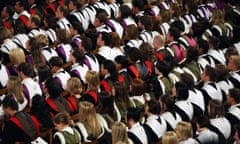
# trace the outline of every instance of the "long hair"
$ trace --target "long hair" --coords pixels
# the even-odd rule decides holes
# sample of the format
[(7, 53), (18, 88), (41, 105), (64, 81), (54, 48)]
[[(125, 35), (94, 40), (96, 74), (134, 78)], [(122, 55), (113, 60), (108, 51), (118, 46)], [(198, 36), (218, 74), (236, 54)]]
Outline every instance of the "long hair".
[(24, 97), (23, 88), (21, 82), (19, 78), (15, 76), (10, 76), (10, 77), (7, 84), (8, 94), (10, 95), (14, 95), (17, 100), (17, 103), (18, 101), (21, 105), (24, 101)]
[(178, 144), (178, 142), (179, 144), (178, 139), (175, 132), (170, 131), (168, 132), (167, 132), (163, 135), (162, 140), (162, 144)]
[(100, 134), (102, 130), (101, 129), (100, 123), (98, 122), (97, 118), (96, 111), (93, 104), (85, 101), (84, 102), (80, 102), (79, 113), (80, 117), (79, 118), (79, 122), (83, 123), (87, 130), (89, 136), (95, 138), (97, 138)]
[(176, 127), (176, 132), (177, 130), (179, 135), (178, 136), (180, 141), (187, 140), (189, 138), (193, 137), (193, 132), (191, 123), (182, 121), (178, 123)]
[(100, 80), (99, 73), (95, 71), (87, 71), (85, 78), (86, 79), (87, 87), (87, 91), (91, 91), (98, 92), (98, 91), (100, 84)]
[(112, 127), (112, 144), (116, 144), (118, 142), (122, 142), (128, 144), (128, 138), (127, 129), (125, 125), (123, 124), (125, 123), (119, 122), (115, 122), (113, 126)]
[(39, 45), (37, 38), (32, 38), (31, 40), (30, 38), (31, 52), (33, 58), (33, 62), (35, 67), (38, 68), (41, 63), (44, 63), (43, 58), (43, 56), (41, 52), (41, 47)]
[(116, 82), (114, 82), (113, 86), (115, 93), (114, 97), (115, 101), (118, 101), (123, 108), (125, 108), (126, 111), (127, 109), (128, 108), (130, 104), (128, 90), (126, 86), (127, 85), (123, 85), (125, 84), (118, 81)]

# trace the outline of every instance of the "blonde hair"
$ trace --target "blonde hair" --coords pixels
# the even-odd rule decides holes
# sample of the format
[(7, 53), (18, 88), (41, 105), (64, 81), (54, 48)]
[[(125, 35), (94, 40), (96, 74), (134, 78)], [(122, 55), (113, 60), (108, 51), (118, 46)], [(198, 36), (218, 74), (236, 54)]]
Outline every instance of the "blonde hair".
[(20, 79), (16, 76), (10, 76), (7, 84), (8, 94), (11, 95), (11, 94), (15, 96), (14, 97), (17, 99), (17, 103), (18, 101), (21, 105), (24, 101), (24, 96), (23, 89)]
[(127, 129), (125, 125), (126, 124), (124, 124), (121, 122), (115, 122), (112, 127), (112, 144), (116, 144), (117, 142), (128, 143), (128, 138)]
[(100, 82), (99, 74), (95, 71), (88, 71), (86, 74), (85, 79), (86, 77), (86, 82), (88, 85), (87, 91), (93, 90), (93, 91), (97, 92), (99, 88)]
[(164, 135), (162, 137), (162, 144), (178, 144), (179, 143), (178, 140), (176, 133), (172, 131), (171, 131), (164, 133)]
[(49, 41), (47, 36), (42, 34), (40, 34), (36, 36), (36, 42), (39, 44), (40, 48), (46, 46), (50, 45), (49, 44)]
[(24, 51), (20, 48), (13, 48), (15, 49), (11, 49), (9, 53), (9, 57), (11, 61), (14, 65), (18, 65), (24, 62), (25, 62), (25, 56)]
[(80, 118), (79, 116), (79, 122), (83, 123), (87, 130), (89, 136), (95, 138), (96, 138), (101, 134), (102, 130), (101, 126), (98, 120), (97, 119), (96, 111), (93, 104), (89, 102), (83, 101), (85, 102), (80, 102), (79, 111)]
[(191, 123), (182, 121), (183, 122), (179, 122), (176, 127), (176, 131), (179, 131), (177, 132), (178, 136), (178, 137), (180, 141), (185, 140), (189, 138), (193, 137), (193, 132)]
[(67, 82), (68, 87), (69, 85), (70, 91), (71, 93), (76, 94), (81, 94), (83, 89), (82, 87), (82, 83), (81, 82), (78, 78), (74, 77), (70, 78)]

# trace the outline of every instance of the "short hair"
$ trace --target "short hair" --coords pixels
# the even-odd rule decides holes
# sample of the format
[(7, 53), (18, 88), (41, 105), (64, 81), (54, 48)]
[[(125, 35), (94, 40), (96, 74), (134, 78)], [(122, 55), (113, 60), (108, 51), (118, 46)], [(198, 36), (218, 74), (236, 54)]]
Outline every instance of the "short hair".
[(22, 7), (24, 7), (25, 10), (27, 6), (27, 4), (26, 0), (16, 0), (16, 3), (19, 2), (19, 6)]
[(77, 62), (81, 65), (85, 64), (84, 63), (84, 60), (85, 56), (82, 50), (80, 49), (74, 49), (72, 53), (72, 56), (76, 59), (76, 63)]
[(184, 72), (186, 73), (183, 73), (179, 76), (181, 76), (181, 82), (186, 83), (184, 84), (188, 85), (188, 87), (193, 88), (194, 86), (194, 80), (192, 76), (188, 73)]
[(152, 17), (147, 15), (143, 15), (145, 16), (141, 16), (139, 19), (139, 20), (144, 26), (146, 30), (151, 31), (153, 26)]
[(38, 75), (40, 84), (42, 82), (43, 82), (48, 79), (52, 77), (52, 74), (50, 68), (47, 64), (43, 64), (43, 63), (39, 65), (38, 70)]
[(78, 9), (82, 8), (81, 7), (81, 3), (80, 0), (69, 0), (69, 3), (71, 1), (77, 8)]
[(66, 17), (67, 17), (67, 16), (69, 12), (67, 6), (63, 5), (62, 5), (58, 6), (58, 7), (61, 13), (62, 12), (63, 12), (63, 16)]
[(70, 121), (70, 117), (68, 113), (60, 113), (56, 114), (56, 116), (54, 118), (54, 123), (58, 124), (62, 124), (61, 123), (65, 125), (68, 125)]
[(85, 51), (90, 52), (91, 52), (91, 51), (93, 48), (92, 42), (90, 38), (85, 36), (84, 36), (82, 37), (81, 38), (81, 44), (83, 48), (84, 46)]
[(101, 23), (106, 23), (106, 22), (108, 19), (108, 15), (105, 10), (98, 10), (96, 15), (96, 19), (97, 17)]
[(187, 60), (185, 61), (189, 62), (193, 62), (191, 61), (197, 62), (198, 58), (198, 49), (194, 47), (189, 46), (187, 49), (187, 53), (186, 56)]
[(119, 11), (121, 12), (122, 19), (127, 18), (132, 15), (132, 12), (130, 8), (128, 8), (130, 7), (126, 5), (122, 5), (119, 7)]
[(229, 96), (233, 98), (236, 103), (240, 103), (240, 89), (238, 88), (233, 88), (229, 90)]
[(5, 108), (11, 108), (9, 109), (14, 110), (18, 111), (18, 105), (14, 98), (9, 96), (6, 96), (3, 101), (2, 103), (2, 107)]
[(127, 109), (127, 120), (133, 119), (136, 123), (137, 122), (140, 120), (141, 111), (137, 108), (136, 108), (131, 107)]
[(53, 66), (62, 67), (64, 63), (62, 58), (58, 56), (53, 56), (55, 57), (52, 57), (49, 61), (50, 66), (53, 67)]
[(170, 24), (170, 27), (175, 27), (182, 32), (186, 31), (185, 30), (185, 27), (183, 22), (181, 20), (177, 20)]
[(180, 122), (178, 122), (176, 128), (176, 132), (177, 130), (179, 134), (178, 138), (179, 136), (180, 141), (184, 140), (188, 140), (186, 139), (193, 137), (193, 131), (191, 123), (182, 121)]
[(102, 32), (101, 34), (102, 36), (102, 40), (103, 40), (105, 45), (107, 46), (111, 46), (112, 45), (112, 41), (113, 39), (111, 34), (106, 32)]
[(139, 9), (140, 11), (144, 10), (144, 1), (142, 0), (132, 0), (132, 4), (134, 8), (135, 7)]
[(30, 19), (32, 23), (33, 22), (38, 28), (40, 26), (41, 22), (41, 18), (39, 16), (35, 14), (36, 15), (31, 15)]
[(181, 82), (176, 82), (175, 85), (177, 95), (177, 99), (180, 100), (187, 100), (189, 95), (188, 90), (189, 90), (188, 87), (185, 83)]
[(205, 75), (208, 76), (209, 76), (210, 80), (211, 81), (215, 81), (216, 79), (215, 75), (216, 77), (216, 70), (210, 66), (208, 65), (207, 65), (204, 70), (205, 71)]
[(128, 39), (134, 39), (138, 38), (138, 36), (139, 32), (137, 27), (133, 24), (129, 25), (126, 27), (126, 28)]
[(174, 40), (177, 40), (180, 36), (180, 30), (178, 28), (174, 27), (170, 27), (168, 32), (169, 32), (170, 35), (173, 36)]
[(201, 116), (197, 116), (196, 119), (196, 124), (197, 122), (200, 127), (201, 128), (210, 126), (209, 125), (209, 120), (207, 116), (208, 115), (199, 115)]
[(218, 38), (214, 36), (213, 36), (209, 38), (209, 44), (212, 44), (214, 47), (214, 49), (218, 49), (219, 47), (220, 42)]
[(56, 33), (58, 42), (62, 43), (67, 44), (71, 42), (72, 36), (70, 32), (65, 29), (59, 29), (59, 31), (58, 29)]
[(120, 55), (116, 57), (115, 58), (115, 62), (119, 64), (121, 64), (121, 66), (122, 68), (126, 68), (128, 65), (128, 61), (126, 56)]
[(84, 33), (84, 30), (82, 24), (79, 22), (73, 21), (75, 22), (71, 22), (71, 27), (72, 25), (73, 29), (77, 30), (78, 34), (80, 34)]
[(209, 45), (207, 41), (202, 39), (200, 39), (197, 41), (199, 48), (201, 48), (202, 49), (204, 54), (208, 52), (209, 48)]
[(156, 100), (149, 100), (151, 101), (147, 101), (146, 104), (149, 108), (149, 110), (148, 111), (153, 114), (158, 115), (160, 114), (161, 110), (160, 103)]
[(34, 74), (33, 66), (30, 64), (26, 62), (22, 62), (24, 63), (19, 64), (17, 68), (18, 71), (21, 72), (28, 77), (32, 77)]
[(141, 53), (139, 49), (135, 47), (130, 48), (127, 52), (127, 56), (134, 62), (139, 61), (137, 60), (141, 60)]
[(208, 115), (210, 119), (213, 118), (220, 117), (224, 116), (225, 112), (225, 108), (223, 104), (221, 104), (223, 103), (217, 100), (210, 100), (208, 104), (210, 111), (208, 114)]
[(0, 39), (0, 43), (1, 45), (4, 41), (6, 39), (11, 37), (11, 33), (10, 32), (6, 27), (2, 26), (0, 28), (0, 34), (1, 32)]
[(157, 70), (163, 74), (163, 76), (167, 77), (168, 75), (171, 71), (173, 67), (171, 63), (170, 64), (167, 60), (163, 60), (161, 61), (157, 61), (155, 66), (157, 69)]

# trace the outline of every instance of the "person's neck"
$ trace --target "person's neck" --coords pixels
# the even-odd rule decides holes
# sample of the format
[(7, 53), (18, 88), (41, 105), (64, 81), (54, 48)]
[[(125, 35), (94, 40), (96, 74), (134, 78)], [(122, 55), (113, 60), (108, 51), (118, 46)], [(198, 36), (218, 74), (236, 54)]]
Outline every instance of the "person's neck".
[(206, 127), (201, 127), (203, 128), (199, 128), (198, 131), (201, 132), (209, 129)]

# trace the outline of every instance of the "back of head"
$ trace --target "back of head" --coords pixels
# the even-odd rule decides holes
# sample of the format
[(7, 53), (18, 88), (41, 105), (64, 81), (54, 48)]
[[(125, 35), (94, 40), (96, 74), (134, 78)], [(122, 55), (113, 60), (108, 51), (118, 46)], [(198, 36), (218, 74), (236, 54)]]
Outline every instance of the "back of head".
[(70, 117), (68, 113), (58, 113), (54, 118), (54, 123), (59, 124), (61, 124), (68, 125), (70, 121)]
[(222, 103), (222, 102), (215, 100), (211, 100), (210, 102), (209, 100), (208, 108), (209, 106), (209, 110), (208, 114), (209, 118), (215, 118), (224, 116), (225, 112), (225, 108), (223, 104)]
[(176, 82), (175, 85), (177, 97), (178, 100), (187, 100), (189, 95), (188, 92), (189, 88), (188, 87), (185, 83), (181, 82)]
[(114, 144), (120, 141), (123, 142), (127, 143), (128, 141), (127, 128), (124, 123), (120, 122), (115, 122), (112, 127), (112, 143)]
[(62, 67), (64, 63), (61, 57), (57, 56), (53, 56), (55, 57), (52, 57), (49, 61), (51, 67), (55, 66), (61, 68)]
[(56, 98), (61, 96), (62, 89), (56, 79), (52, 78), (51, 78), (47, 80), (45, 84), (45, 86), (47, 89), (50, 96), (50, 98)]
[(14, 101), (16, 100), (11, 97), (7, 97), (9, 96), (5, 97), (2, 103), (2, 107), (5, 109), (9, 109), (13, 110), (18, 111), (18, 105), (16, 101)]
[(128, 121), (132, 119), (135, 123), (138, 122), (139, 122), (140, 118), (141, 111), (139, 109), (131, 107), (132, 108), (128, 108), (127, 113), (127, 119)]
[(178, 139), (175, 132), (171, 131), (168, 131), (167, 133), (166, 131), (162, 137), (162, 144), (179, 144)]
[(139, 20), (144, 26), (146, 30), (151, 31), (153, 26), (152, 17), (147, 15), (143, 15), (145, 16), (141, 16)]
[(238, 88), (233, 88), (229, 90), (229, 96), (234, 99), (234, 100), (237, 104), (240, 103), (240, 89)]
[(32, 65), (28, 64), (30, 63), (22, 62), (24, 63), (19, 64), (17, 68), (19, 72), (22, 72), (25, 76), (30, 77), (31, 77), (35, 74), (34, 73)]
[(147, 101), (146, 105), (148, 106), (148, 111), (153, 114), (155, 115), (159, 115), (161, 111), (160, 103), (156, 100), (149, 100), (151, 101)]
[(189, 138), (193, 137), (193, 132), (191, 123), (182, 121), (178, 123), (176, 127), (176, 130), (180, 141), (187, 140)]

